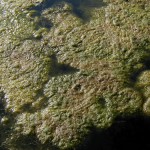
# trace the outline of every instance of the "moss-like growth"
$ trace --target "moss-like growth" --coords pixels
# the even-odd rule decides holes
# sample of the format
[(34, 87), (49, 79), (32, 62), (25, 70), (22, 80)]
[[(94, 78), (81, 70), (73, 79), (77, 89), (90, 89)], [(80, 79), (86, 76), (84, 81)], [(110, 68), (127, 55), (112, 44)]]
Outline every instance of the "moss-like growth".
[[(24, 146), (24, 145), (17, 146), (20, 140), (26, 144), (29, 139), (33, 138), (39, 143), (33, 148), (40, 149), (46, 146), (46, 149), (53, 149), (51, 143), (61, 149), (68, 149), (80, 144), (89, 133), (91, 126), (100, 129), (105, 129), (111, 125), (117, 116), (122, 116), (131, 115), (141, 110), (142, 105), (145, 101), (144, 94), (149, 98), (149, 94), (145, 94), (145, 86), (143, 91), (139, 89), (143, 86), (143, 80), (148, 84), (146, 80), (147, 76), (136, 77), (137, 80), (133, 80), (134, 75), (140, 75), (140, 72), (145, 70), (145, 61), (150, 55), (149, 19), (150, 13), (149, 0), (132, 0), (129, 2), (122, 0), (108, 0), (105, 3), (99, 0), (78, 3), (79, 8), (83, 14), (83, 18), (75, 12), (76, 5), (69, 1), (58, 1), (47, 7), (39, 13), (37, 9), (40, 5), (45, 3), (45, 1), (39, 0), (26, 1), (22, 0), (19, 1), (15, 0), (1, 0), (0, 3), (0, 29), (1, 33), (0, 44), (0, 86), (5, 96), (5, 111), (12, 117), (2, 116), (8, 118), (8, 131), (1, 142), (9, 149), (32, 149), (33, 145)], [(146, 102), (143, 109), (149, 109)], [(1, 121), (3, 127), (4, 122)]]

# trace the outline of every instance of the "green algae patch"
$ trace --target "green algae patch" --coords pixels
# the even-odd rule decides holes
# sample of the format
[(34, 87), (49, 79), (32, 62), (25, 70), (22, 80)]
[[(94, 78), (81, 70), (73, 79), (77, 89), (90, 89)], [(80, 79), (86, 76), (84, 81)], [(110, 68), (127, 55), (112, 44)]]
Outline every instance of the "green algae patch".
[(1, 120), (2, 128), (4, 123), (3, 120), (7, 117), (9, 132), (4, 137), (1, 142), (7, 149), (28, 149), (18, 142), (25, 143), (30, 139), (36, 140), (38, 144), (28, 145), (29, 149), (55, 149), (54, 145), (60, 149), (76, 148), (89, 134), (92, 127), (103, 130), (110, 127), (116, 117), (132, 115), (142, 110), (149, 113), (149, 100), (144, 100), (149, 98), (148, 85), (148, 75), (146, 66), (146, 61), (150, 56), (149, 18), (150, 14), (149, 9), (150, 6), (148, 0), (127, 2), (122, 0), (112, 1), (108, 1), (103, 5), (99, 5), (102, 1), (96, 0), (92, 6), (92, 1), (84, 2), (78, 4), (84, 16), (88, 16), (88, 21), (74, 12), (76, 6), (69, 1), (61, 1), (54, 4), (38, 13), (37, 7), (44, 1), (29, 1), (29, 2), (10, 0), (12, 1), (1, 1), (0, 9), (1, 13), (0, 18), (0, 29), (1, 33), (0, 44), (0, 86), (5, 98), (3, 101), (5, 111), (10, 115), (4, 115)]

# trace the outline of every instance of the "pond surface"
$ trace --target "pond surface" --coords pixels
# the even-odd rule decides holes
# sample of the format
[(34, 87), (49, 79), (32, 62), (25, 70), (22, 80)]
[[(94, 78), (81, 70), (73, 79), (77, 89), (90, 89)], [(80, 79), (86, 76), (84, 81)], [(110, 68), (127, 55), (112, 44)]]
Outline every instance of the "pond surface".
[(102, 0), (45, 0), (43, 1), (37, 5), (32, 7), (31, 10), (37, 10), (39, 13), (40, 14), (45, 10), (51, 7), (56, 4), (58, 4), (62, 2), (66, 2), (70, 4), (71, 4), (71, 5), (73, 8), (73, 13), (80, 18), (85, 20), (86, 19), (90, 16), (87, 16), (85, 13), (85, 9), (92, 8), (97, 8), (101, 7), (106, 6), (106, 2), (105, 4)]

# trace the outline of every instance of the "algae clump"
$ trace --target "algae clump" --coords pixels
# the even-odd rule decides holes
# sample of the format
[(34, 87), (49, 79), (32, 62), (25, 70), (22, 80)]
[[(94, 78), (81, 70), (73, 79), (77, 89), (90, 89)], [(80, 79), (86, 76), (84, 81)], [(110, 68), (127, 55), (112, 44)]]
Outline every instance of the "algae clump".
[[(4, 111), (3, 115), (0, 114), (1, 123), (0, 128), (1, 133), (4, 129), (7, 131), (1, 139), (1, 145), (7, 149), (56, 149), (65, 149), (74, 148), (83, 142), (90, 132), (90, 128), (105, 129), (110, 127), (116, 117), (121, 116), (130, 116), (141, 111), (150, 113), (149, 106), (149, 84), (147, 79), (149, 75), (146, 70), (148, 70), (147, 63), (150, 56), (150, 42), (149, 31), (150, 5), (148, 0), (132, 0), (129, 2), (121, 0), (106, 0), (105, 2), (100, 0), (89, 1), (80, 1), (76, 4), (70, 0), (53, 2), (49, 7), (42, 7), (45, 9), (38, 10), (43, 5), (48, 3), (48, 1), (34, 0), (28, 2), (24, 1), (10, 0), (1, 0), (0, 3), (0, 29), (1, 33), (0, 44), (0, 104), (2, 103)], [(28, 141), (33, 139), (37, 143), (28, 145)]]

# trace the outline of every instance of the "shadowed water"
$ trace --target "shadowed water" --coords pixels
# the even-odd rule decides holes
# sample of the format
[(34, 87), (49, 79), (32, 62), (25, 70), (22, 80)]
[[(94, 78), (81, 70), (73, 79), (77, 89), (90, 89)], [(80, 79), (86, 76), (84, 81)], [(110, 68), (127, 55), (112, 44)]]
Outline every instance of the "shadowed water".
[(80, 147), (75, 150), (150, 150), (150, 146), (149, 137), (148, 139), (150, 132), (150, 119), (146, 117), (142, 116), (138, 116), (138, 117), (129, 118), (125, 119), (126, 118), (121, 118), (117, 119), (113, 125), (109, 128), (103, 131), (100, 131), (94, 128), (93, 128), (90, 136), (88, 140)]
[(73, 10), (72, 10), (75, 15), (80, 18), (84, 20), (86, 19), (84, 18), (89, 19), (89, 16), (86, 16), (85, 11), (84, 13), (84, 9), (81, 9), (80, 5), (81, 6), (83, 7), (81, 8), (86, 8), (86, 9), (94, 7), (97, 8), (101, 7), (106, 6), (106, 3), (103, 2), (103, 0), (43, 0), (42, 2), (37, 5), (32, 7), (32, 8), (29, 9), (33, 10), (37, 10), (39, 13), (40, 16), (42, 12), (47, 9), (51, 7), (55, 4), (57, 4), (63, 1), (68, 3), (72, 5)]

